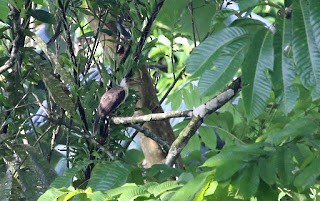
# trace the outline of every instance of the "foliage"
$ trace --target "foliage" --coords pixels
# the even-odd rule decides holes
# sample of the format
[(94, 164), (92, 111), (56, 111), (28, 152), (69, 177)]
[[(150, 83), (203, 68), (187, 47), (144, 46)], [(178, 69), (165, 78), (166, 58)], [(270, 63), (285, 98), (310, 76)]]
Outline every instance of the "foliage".
[[(9, 70), (1, 72), (0, 79), (0, 123), (0, 170), (1, 200), (209, 200), (317, 200), (320, 196), (319, 112), (320, 82), (320, 27), (319, 12), (320, 4), (319, 0), (273, 1), (260, 1), (256, 0), (238, 1), (238, 9), (221, 9), (236, 4), (231, 2), (195, 0), (165, 1), (151, 29), (152, 33), (139, 52), (128, 51), (127, 59), (123, 63), (113, 52), (105, 57), (103, 48), (98, 45), (99, 35), (104, 33), (118, 38), (117, 45), (128, 45), (125, 39), (132, 41), (131, 50), (139, 48), (139, 42), (144, 36), (142, 31), (153, 14), (153, 9), (159, 5), (154, 1), (82, 1), (76, 0), (64, 1), (19, 1), (0, 1), (0, 39), (0, 64), (5, 67), (15, 53), (17, 61)], [(195, 108), (220, 93), (237, 77), (241, 77), (242, 86), (241, 93), (236, 99), (226, 104), (217, 112), (206, 117), (202, 125), (188, 142), (181, 154), (184, 169), (173, 168), (162, 163), (146, 169), (142, 164), (144, 154), (139, 150), (127, 148), (134, 140), (124, 125), (113, 125), (106, 145), (101, 146), (91, 131), (95, 108), (109, 83), (119, 81), (122, 76), (131, 70), (138, 70), (144, 65), (149, 65), (160, 96), (174, 109)], [(138, 99), (134, 91), (130, 91), (128, 99), (115, 113), (120, 116), (131, 116), (134, 112), (134, 105)], [(90, 19), (116, 23), (115, 30), (109, 27), (93, 30), (87, 25)], [(54, 43), (43, 43), (35, 31), (41, 26), (55, 39)], [(172, 126), (178, 135), (187, 125), (188, 118)], [(249, 17), (258, 14), (275, 22), (273, 26)], [(76, 32), (78, 38), (85, 41), (75, 53), (73, 46)], [(166, 91), (176, 79), (177, 83), (167, 98)], [(57, 176), (61, 167), (67, 168), (62, 175)], [(186, 74), (177, 79), (177, 75), (185, 70)]]

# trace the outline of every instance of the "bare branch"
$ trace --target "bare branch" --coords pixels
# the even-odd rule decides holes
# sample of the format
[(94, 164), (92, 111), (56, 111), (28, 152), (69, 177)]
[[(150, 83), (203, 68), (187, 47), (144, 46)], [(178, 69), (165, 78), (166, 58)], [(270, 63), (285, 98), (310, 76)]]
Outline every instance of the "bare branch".
[(196, 131), (201, 125), (205, 117), (210, 114), (214, 112), (220, 108), (226, 103), (232, 99), (237, 94), (241, 87), (241, 79), (237, 78), (233, 82), (229, 88), (204, 104), (199, 106), (198, 108), (194, 109), (193, 113), (192, 118), (189, 123), (181, 132), (175, 141), (173, 142), (166, 158), (166, 162), (165, 162), (168, 166), (172, 166), (185, 146), (189, 140), (196, 132)]
[(157, 121), (171, 118), (180, 117), (191, 117), (192, 115), (192, 110), (188, 110), (184, 111), (172, 111), (164, 113), (153, 113), (146, 115), (137, 116), (129, 117), (113, 117), (111, 118), (111, 122), (115, 124), (131, 124), (142, 123), (152, 121)]

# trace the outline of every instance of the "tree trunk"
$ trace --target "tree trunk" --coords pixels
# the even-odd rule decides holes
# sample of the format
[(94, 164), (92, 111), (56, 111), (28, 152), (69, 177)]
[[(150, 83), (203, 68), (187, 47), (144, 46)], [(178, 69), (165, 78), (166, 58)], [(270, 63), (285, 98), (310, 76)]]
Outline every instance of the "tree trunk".
[[(146, 113), (142, 111), (150, 111), (154, 110), (153, 113), (159, 113), (163, 112), (163, 110), (159, 103), (155, 88), (149, 73), (146, 67), (142, 67), (144, 68), (138, 70), (135, 74), (135, 79), (140, 83), (136, 88), (139, 94), (140, 98), (136, 106), (138, 110), (136, 111), (135, 115), (138, 116)], [(159, 145), (156, 142), (149, 138), (144, 136), (142, 133), (139, 133), (139, 137), (142, 149), (145, 156), (146, 162), (146, 166), (150, 167), (154, 164), (163, 163), (166, 156)], [(164, 140), (170, 145), (171, 145), (175, 138), (174, 133), (170, 124), (168, 120), (164, 120), (160, 121), (152, 121), (144, 123), (143, 127), (145, 127), (155, 134), (159, 136)]]

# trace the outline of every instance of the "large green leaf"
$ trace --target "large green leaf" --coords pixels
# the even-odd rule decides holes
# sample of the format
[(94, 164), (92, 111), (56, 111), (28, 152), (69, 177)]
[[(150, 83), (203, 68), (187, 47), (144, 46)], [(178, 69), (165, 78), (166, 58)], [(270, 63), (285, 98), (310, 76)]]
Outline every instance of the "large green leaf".
[(240, 173), (240, 174), (237, 179), (236, 178), (234, 183), (235, 185), (239, 190), (240, 192), (244, 197), (245, 198), (249, 198), (255, 194), (258, 188), (260, 180), (259, 177), (259, 169), (256, 164), (252, 164), (248, 166)]
[(313, 33), (318, 49), (320, 48), (320, 19), (320, 11), (319, 13), (320, 7), (320, 1), (316, 0), (309, 0), (310, 4), (310, 24), (313, 31)]
[[(293, 38), (292, 43), (294, 60), (296, 64), (298, 73), (300, 77), (302, 84), (307, 88), (312, 90), (312, 98), (317, 100), (320, 96), (320, 52), (316, 44), (315, 38), (319, 36), (313, 33), (313, 29), (310, 22), (310, 12), (308, 4), (303, 0), (299, 0), (293, 2), (293, 11), (292, 15), (293, 23)], [(313, 13), (313, 18), (316, 17)]]
[(92, 173), (91, 177), (88, 183), (88, 186), (92, 188), (95, 191), (103, 191), (118, 187), (126, 183), (127, 180), (131, 170), (129, 166), (118, 161), (111, 163), (105, 163), (105, 162), (97, 164), (96, 165), (93, 170)]
[(66, 194), (67, 194), (67, 190), (65, 189), (64, 189), (65, 191), (60, 190), (62, 189), (51, 188), (48, 190), (43, 194), (39, 197), (37, 201), (42, 201), (57, 200), (57, 198), (58, 198)]
[(277, 145), (281, 145), (281, 144), (292, 140), (298, 137), (299, 136), (303, 136), (312, 134), (317, 128), (316, 124), (311, 120), (307, 118), (300, 118), (291, 121), (282, 129), (278, 131), (272, 132), (272, 133), (268, 135), (267, 139), (265, 141), (272, 144)]
[(67, 188), (73, 185), (73, 179), (77, 173), (88, 166), (93, 161), (81, 161), (83, 162), (78, 162), (75, 166), (70, 169), (68, 169), (64, 172), (63, 176), (58, 177), (51, 183), (50, 188), (63, 188), (63, 187)]
[(180, 1), (172, 0), (166, 0), (157, 17), (156, 21), (156, 25), (167, 30), (177, 32), (190, 37), (192, 40), (195, 32), (195, 40), (201, 40), (207, 35), (210, 30), (210, 22), (216, 10), (214, 1), (196, 0), (178, 0)]
[(293, 109), (296, 103), (297, 99), (299, 95), (299, 92), (297, 88), (293, 83), (295, 76), (294, 63), (293, 63), (291, 42), (292, 36), (292, 21), (290, 18), (288, 19), (284, 16), (277, 19), (276, 24), (276, 28), (277, 30), (274, 39), (275, 57), (274, 66), (274, 70), (272, 76), (273, 86), (277, 94), (277, 91), (281, 92), (277, 96), (281, 96), (281, 103), (280, 107), (283, 112), (287, 114)]
[(205, 71), (201, 77), (199, 83), (199, 89), (200, 95), (205, 96), (212, 96), (224, 88), (231, 81), (243, 62), (244, 56), (247, 50), (247, 45), (249, 40), (245, 38), (240, 39), (235, 41), (225, 46), (219, 54), (216, 59), (212, 61), (213, 67), (210, 69)]
[(45, 84), (46, 88), (49, 92), (50, 96), (53, 98), (54, 102), (58, 104), (61, 107), (72, 114), (75, 110), (75, 105), (73, 101), (69, 95), (69, 92), (66, 85), (61, 81), (57, 74), (54, 73), (52, 64), (51, 63), (49, 59), (44, 55), (38, 54), (32, 51), (31, 56), (35, 56), (34, 57), (32, 61)]
[(149, 192), (155, 196), (156, 197), (157, 197), (166, 192), (180, 187), (183, 186), (176, 181), (166, 181), (160, 184), (154, 185), (153, 185), (148, 188), (148, 192)]
[[(138, 200), (140, 200), (136, 198), (149, 198), (150, 197), (150, 193), (147, 192), (147, 187), (145, 186), (138, 186), (134, 187), (131, 187), (126, 189), (125, 188), (123, 192), (117, 200), (120, 201)], [(143, 200), (145, 199), (141, 199)]]
[(240, 145), (235, 145), (224, 148), (219, 154), (215, 155), (207, 160), (202, 166), (209, 167), (215, 167), (223, 165), (230, 162), (231, 161), (241, 161), (241, 162), (253, 160), (255, 155), (257, 157), (264, 152), (262, 149), (263, 144), (261, 143), (254, 143), (256, 144)]
[(248, 0), (244, 1), (240, 1), (238, 2), (240, 11), (243, 11), (251, 7), (254, 7), (257, 3), (258, 5), (259, 0)]
[(294, 163), (293, 155), (291, 151), (288, 147), (281, 147), (275, 154), (275, 166), (279, 180), (285, 185), (289, 185), (293, 181), (294, 177), (295, 164)]
[(236, 172), (240, 170), (240, 169), (243, 164), (241, 161), (237, 160), (230, 160), (232, 161), (228, 161), (222, 165), (218, 167), (217, 167), (215, 176), (214, 178), (218, 181), (224, 181), (230, 179)]
[(224, 46), (241, 38), (247, 35), (247, 33), (244, 29), (237, 27), (232, 27), (230, 28), (226, 28), (215, 34), (209, 37), (197, 47), (193, 51), (187, 63), (187, 73), (192, 74), (192, 77), (197, 77), (202, 75), (205, 71), (210, 69), (214, 67), (213, 61), (216, 60), (220, 50), (222, 50)]
[(307, 189), (313, 185), (319, 177), (320, 175), (320, 157), (318, 157), (314, 159), (311, 164), (304, 169), (302, 171), (295, 179), (294, 184), (298, 189), (306, 190)]
[(274, 161), (274, 157), (270, 156), (272, 157), (264, 158), (260, 158), (259, 161), (259, 174), (261, 179), (269, 185), (273, 185), (275, 183), (276, 179), (276, 170)]
[(212, 172), (206, 172), (198, 175), (192, 180), (190, 181), (180, 189), (176, 192), (170, 200), (171, 201), (179, 201), (183, 200), (186, 201), (197, 200), (200, 196), (203, 197), (203, 193), (202, 195), (195, 195), (203, 189), (208, 189), (208, 186), (212, 180)]
[(271, 82), (269, 72), (273, 70), (274, 51), (273, 50), (273, 37), (272, 32), (266, 29), (262, 29), (255, 34), (255, 35), (246, 56), (242, 69), (242, 84), (243, 86), (242, 95), (246, 112), (249, 119), (256, 117), (265, 109), (271, 90)]
[(47, 11), (38, 9), (31, 9), (27, 11), (27, 14), (30, 15), (36, 19), (42, 22), (50, 24), (55, 24), (56, 21), (53, 15)]
[(3, 0), (1, 1), (0, 2), (0, 12), (1, 10), (0, 15), (0, 20), (4, 21), (5, 23), (8, 16), (9, 10), (8, 4), (8, 0)]
[(215, 150), (217, 145), (217, 138), (215, 133), (213, 129), (213, 128), (205, 126), (201, 126), (198, 130), (202, 141), (207, 147), (213, 150)]

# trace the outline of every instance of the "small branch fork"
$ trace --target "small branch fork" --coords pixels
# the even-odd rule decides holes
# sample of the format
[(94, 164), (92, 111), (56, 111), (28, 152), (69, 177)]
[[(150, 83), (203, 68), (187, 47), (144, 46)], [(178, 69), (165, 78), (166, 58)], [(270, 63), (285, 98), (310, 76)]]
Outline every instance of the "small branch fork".
[[(205, 117), (211, 114), (216, 111), (233, 98), (237, 95), (241, 88), (241, 78), (236, 78), (227, 89), (212, 99), (196, 108), (194, 110), (178, 111), (172, 111), (164, 113), (154, 113), (146, 115), (130, 117), (112, 117), (111, 119), (112, 123), (117, 124), (130, 124), (130, 127), (134, 128), (140, 132), (142, 132), (145, 136), (150, 138), (157, 142), (167, 154), (165, 163), (170, 166), (174, 164), (179, 155), (188, 142), (191, 137), (195, 134), (197, 130), (201, 125)], [(184, 128), (176, 139), (172, 144), (170, 148), (167, 142), (166, 142), (158, 136), (154, 134), (147, 129), (141, 126), (135, 125), (136, 124), (151, 121), (155, 121), (167, 119), (178, 117), (191, 117), (189, 124)]]

